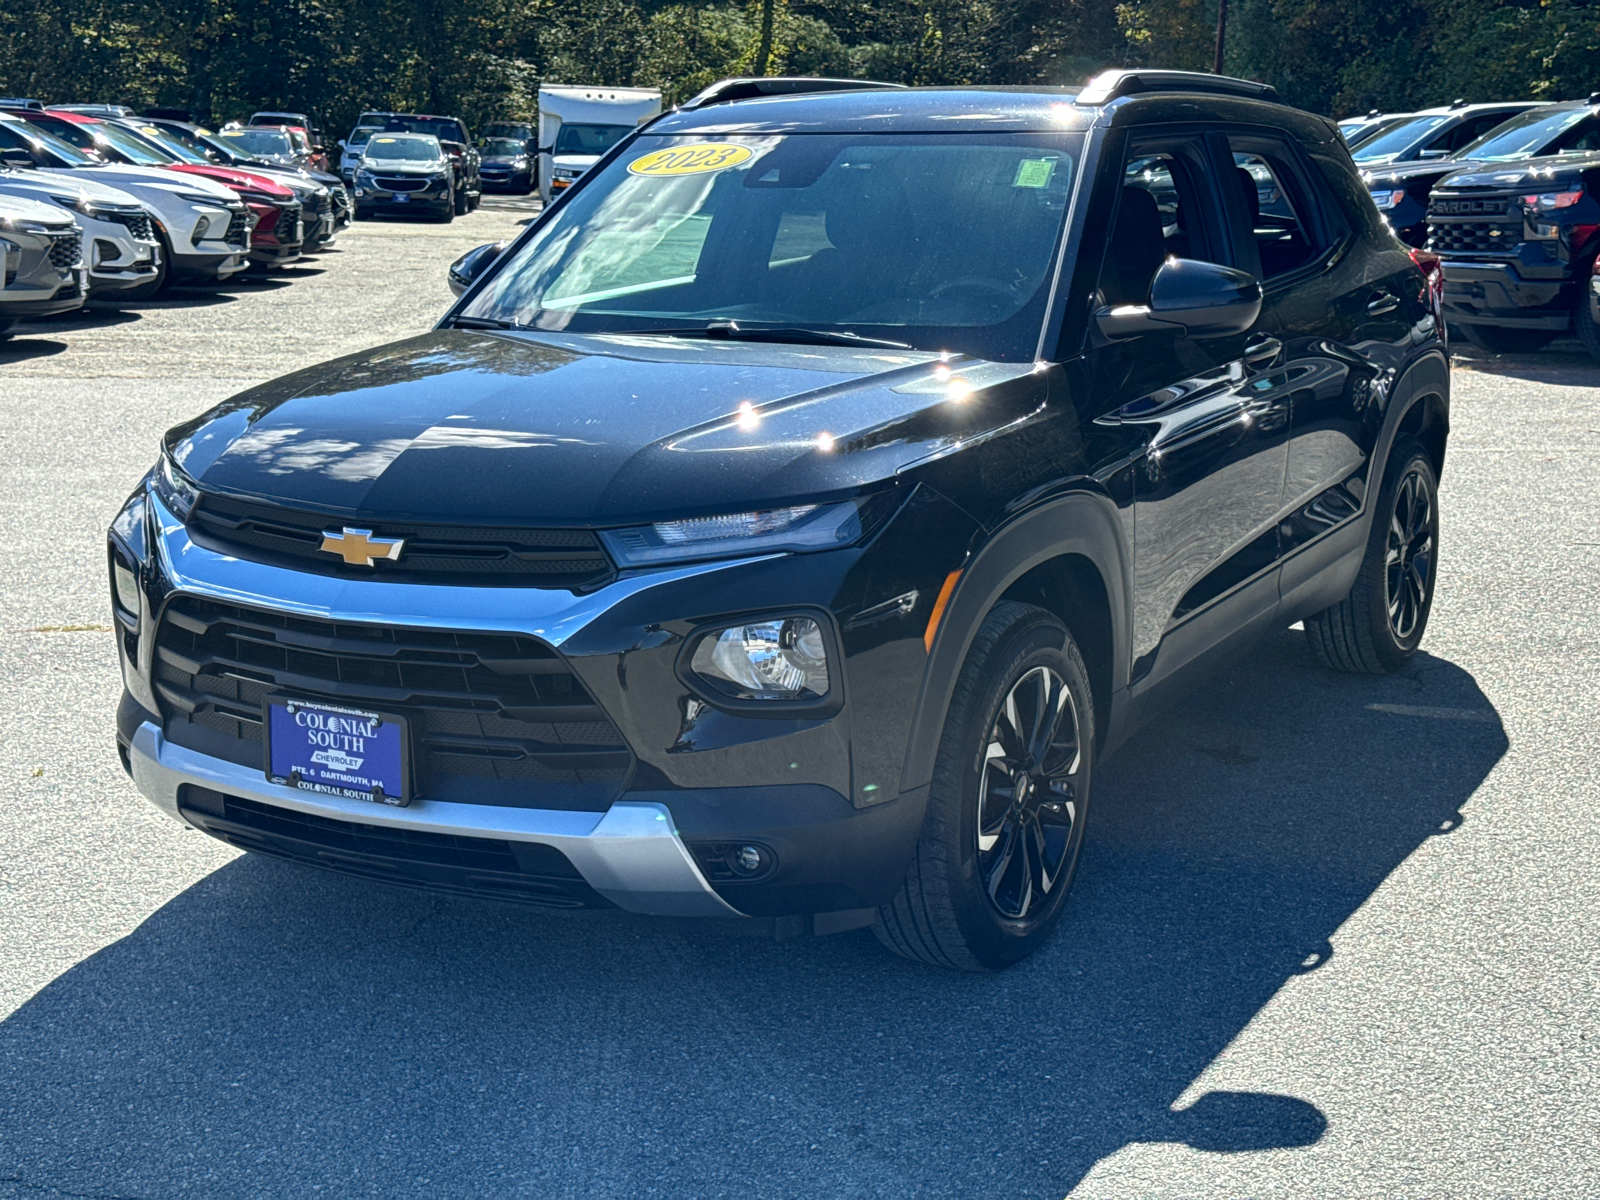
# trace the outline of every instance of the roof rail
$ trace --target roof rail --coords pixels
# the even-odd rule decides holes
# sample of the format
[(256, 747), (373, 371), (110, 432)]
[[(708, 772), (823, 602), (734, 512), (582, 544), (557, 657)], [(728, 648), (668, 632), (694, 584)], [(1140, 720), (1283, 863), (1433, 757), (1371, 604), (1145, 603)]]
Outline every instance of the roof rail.
[(763, 97), (852, 90), (879, 89), (900, 89), (906, 85), (863, 79), (843, 79), (816, 77), (738, 77), (719, 80), (679, 106), (681, 111), (689, 111), (716, 104)]
[(16, 110), (44, 111), (44, 106), (42, 102), (36, 99), (12, 98), (0, 98), (0, 108)]
[(1238, 96), (1270, 101), (1278, 101), (1276, 89), (1270, 85), (1207, 73), (1166, 70), (1134, 70), (1112, 69), (1095, 76), (1072, 101), (1079, 106), (1098, 107), (1121, 97), (1150, 92), (1202, 92)]

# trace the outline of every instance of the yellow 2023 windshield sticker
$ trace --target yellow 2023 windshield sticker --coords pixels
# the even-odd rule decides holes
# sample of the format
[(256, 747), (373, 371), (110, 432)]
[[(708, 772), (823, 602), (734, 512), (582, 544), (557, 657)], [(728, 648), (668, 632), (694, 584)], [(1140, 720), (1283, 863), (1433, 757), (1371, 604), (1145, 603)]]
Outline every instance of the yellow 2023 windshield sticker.
[(680, 176), (718, 171), (741, 165), (754, 157), (754, 151), (749, 147), (728, 143), (702, 143), (656, 151), (644, 155), (629, 164), (629, 173), (642, 176)]

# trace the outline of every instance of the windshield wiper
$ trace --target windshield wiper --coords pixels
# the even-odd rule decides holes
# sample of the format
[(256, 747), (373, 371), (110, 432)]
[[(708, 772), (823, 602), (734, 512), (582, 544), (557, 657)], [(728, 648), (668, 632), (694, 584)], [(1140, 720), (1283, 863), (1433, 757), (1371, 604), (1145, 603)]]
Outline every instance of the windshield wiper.
[(908, 343), (860, 335), (846, 331), (814, 329), (801, 327), (743, 327), (733, 321), (713, 321), (702, 327), (662, 328), (611, 331), (623, 336), (691, 337), (718, 340), (738, 340), (801, 344), (835, 345), (906, 350), (916, 349)]
[(458, 316), (451, 319), (451, 327), (465, 329), (526, 330), (532, 327), (512, 321), (497, 318), (466, 316)]

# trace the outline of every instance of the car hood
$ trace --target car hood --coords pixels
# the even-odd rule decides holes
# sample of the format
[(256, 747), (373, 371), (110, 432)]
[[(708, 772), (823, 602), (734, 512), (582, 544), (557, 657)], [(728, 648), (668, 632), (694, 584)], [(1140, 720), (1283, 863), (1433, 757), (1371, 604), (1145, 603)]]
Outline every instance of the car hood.
[(999, 363), (920, 352), (650, 337), (549, 335), (444, 329), (297, 372), (239, 395), (166, 435), (170, 452), (203, 489), (353, 517), (532, 525), (611, 524), (767, 506), (793, 498), (844, 495), (1042, 413), (1047, 377), (1030, 363)]
[(527, 160), (532, 156), (522, 152), (521, 154), (502, 154), (484, 155), (481, 160), (482, 165), (508, 165), (514, 162)]
[(1553, 156), (1499, 163), (1479, 162), (1454, 172), (1441, 185), (1450, 187), (1503, 188), (1519, 187), (1543, 188), (1558, 179), (1575, 178), (1600, 166), (1600, 154)]
[(213, 180), (232, 189), (246, 189), (260, 191), (281, 199), (289, 198), (294, 192), (284, 181), (262, 174), (244, 171), (236, 168), (217, 166), (203, 166), (196, 164), (176, 164), (172, 170), (191, 176), (197, 176)]
[(136, 206), (139, 202), (136, 197), (125, 191), (89, 179), (41, 171), (0, 171), (0, 188), (4, 188), (11, 194), (34, 193), (73, 202), (82, 197), (109, 204)]
[(58, 206), (41, 200), (8, 194), (0, 195), (0, 217), (23, 221), (32, 221), (48, 224), (53, 228), (59, 226), (70, 226), (74, 223), (71, 215), (62, 211)]
[(1363, 180), (1371, 186), (1404, 186), (1420, 180), (1441, 178), (1472, 164), (1468, 162), (1447, 160), (1423, 160), (1393, 164), (1379, 164), (1361, 170)]
[(232, 189), (213, 179), (201, 176), (176, 172), (170, 168), (108, 164), (69, 168), (64, 173), (76, 179), (81, 173), (117, 188), (125, 183), (158, 185), (170, 191), (184, 191), (212, 196), (220, 202), (236, 202), (238, 198)]
[(403, 160), (381, 164), (375, 160), (363, 160), (361, 167), (373, 175), (395, 176), (418, 175), (435, 175), (447, 170), (449, 163), (445, 160), (439, 160), (429, 163), (421, 163)]

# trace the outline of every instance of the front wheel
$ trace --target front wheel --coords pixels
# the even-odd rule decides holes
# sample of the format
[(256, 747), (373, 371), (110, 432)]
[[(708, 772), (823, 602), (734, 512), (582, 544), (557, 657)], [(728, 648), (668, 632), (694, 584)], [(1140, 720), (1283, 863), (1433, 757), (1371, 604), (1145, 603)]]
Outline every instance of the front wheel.
[(158, 230), (156, 236), (159, 248), (160, 258), (156, 274), (149, 279), (132, 288), (126, 289), (116, 294), (116, 301), (123, 303), (137, 303), (155, 299), (169, 284), (172, 258), (170, 244), (165, 234)]
[(1005, 601), (993, 609), (980, 628), (960, 674), (939, 745), (924, 824), (910, 869), (896, 896), (880, 909), (873, 930), (888, 948), (910, 959), (976, 971), (996, 970), (1027, 957), (1048, 939), (1061, 917), (1082, 844), (1094, 758), (1094, 721), (1091, 691), (1083, 659), (1068, 630), (1050, 612)]
[(1457, 326), (1467, 341), (1479, 349), (1494, 353), (1525, 353), (1537, 351), (1549, 344), (1556, 336), (1556, 332), (1541, 330), (1509, 329), (1485, 325), (1466, 324)]
[(1579, 298), (1574, 313), (1574, 325), (1579, 340), (1587, 353), (1593, 358), (1600, 360), (1600, 326), (1591, 314), (1592, 310), (1589, 292), (1586, 288)]
[(1341, 671), (1378, 674), (1398, 671), (1417, 650), (1427, 624), (1436, 581), (1439, 534), (1439, 510), (1436, 475), (1431, 458), (1416, 440), (1407, 438), (1394, 445), (1379, 496), (1366, 553), (1352, 589), (1342, 601), (1305, 620), (1304, 627), (1313, 652), (1323, 665)]
[(469, 210), (469, 196), (464, 187), (455, 187), (451, 197), (454, 215), (465, 215)]

